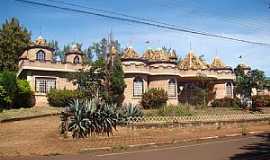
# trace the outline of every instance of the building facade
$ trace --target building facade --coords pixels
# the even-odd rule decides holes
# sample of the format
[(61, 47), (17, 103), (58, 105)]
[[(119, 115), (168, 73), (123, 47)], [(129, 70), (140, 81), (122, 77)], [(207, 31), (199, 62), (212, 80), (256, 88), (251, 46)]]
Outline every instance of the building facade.
[[(167, 51), (160, 49), (148, 49), (141, 55), (135, 51), (131, 46), (125, 49), (121, 58), (123, 69), (124, 70), (126, 87), (124, 93), (125, 98), (123, 103), (139, 103), (144, 92), (151, 88), (163, 88), (168, 94), (168, 103), (175, 104), (182, 102), (187, 102), (192, 101), (192, 88), (201, 87), (207, 88), (212, 94), (207, 98), (210, 100), (228, 97), (233, 97), (233, 83), (235, 76), (231, 67), (227, 66), (217, 57), (213, 58), (212, 64), (208, 64), (191, 51), (187, 54), (185, 58), (179, 61), (175, 50)], [(64, 61), (59, 61), (53, 57), (54, 49), (50, 48), (46, 42), (42, 37), (38, 37), (29, 47), (27, 47), (21, 55), (19, 61), (19, 70), (17, 74), (18, 77), (28, 80), (35, 94), (36, 101), (36, 105), (43, 105), (47, 103), (46, 93), (52, 88), (61, 89), (70, 89), (72, 90), (77, 88), (67, 77), (68, 73), (73, 72), (77, 72), (81, 69), (85, 69), (89, 67), (82, 64), (83, 55), (80, 49), (75, 45), (71, 46), (70, 50), (65, 54)]]

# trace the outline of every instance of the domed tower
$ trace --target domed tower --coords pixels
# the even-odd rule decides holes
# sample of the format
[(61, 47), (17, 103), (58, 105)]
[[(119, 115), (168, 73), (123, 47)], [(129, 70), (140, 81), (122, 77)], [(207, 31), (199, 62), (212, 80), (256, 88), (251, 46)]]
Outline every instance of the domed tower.
[(76, 44), (75, 44), (71, 45), (71, 46), (68, 52), (65, 53), (65, 63), (80, 64), (82, 64), (83, 58), (83, 54), (80, 47)]
[(28, 46), (25, 49), (19, 58), (19, 66), (21, 62), (21, 61), (25, 61), (25, 60), (29, 61), (33, 61), (44, 62), (52, 61), (52, 60), (54, 49), (50, 47), (49, 46), (45, 39), (41, 36), (40, 36)]

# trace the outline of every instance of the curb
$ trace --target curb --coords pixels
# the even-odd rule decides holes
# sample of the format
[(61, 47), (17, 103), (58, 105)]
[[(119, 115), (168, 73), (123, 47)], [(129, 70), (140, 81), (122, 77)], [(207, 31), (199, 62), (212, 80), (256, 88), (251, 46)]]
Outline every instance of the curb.
[(51, 113), (47, 114), (44, 114), (32, 116), (25, 117), (21, 117), (11, 118), (0, 120), (0, 123), (4, 123), (16, 121), (28, 120), (36, 118), (39, 118), (46, 117), (59, 115), (61, 113)]
[[(180, 141), (176, 141), (164, 143), (150, 143), (142, 144), (126, 145), (126, 148), (124, 149), (131, 149), (129, 148), (138, 149), (142, 149), (144, 147), (156, 147), (160, 146), (165, 145), (175, 144), (183, 142), (191, 142), (202, 141), (206, 140), (217, 139), (229, 137), (235, 137), (251, 135), (254, 135), (268, 133), (270, 132), (263, 131), (259, 131), (257, 132), (249, 132), (245, 135), (238, 133), (234, 134), (230, 134), (222, 136), (215, 136), (205, 137), (194, 139), (188, 139)], [(108, 151), (112, 152), (113, 151), (113, 147), (104, 147), (100, 148), (85, 148), (80, 150), (80, 153), (86, 152), (85, 153), (101, 152)]]

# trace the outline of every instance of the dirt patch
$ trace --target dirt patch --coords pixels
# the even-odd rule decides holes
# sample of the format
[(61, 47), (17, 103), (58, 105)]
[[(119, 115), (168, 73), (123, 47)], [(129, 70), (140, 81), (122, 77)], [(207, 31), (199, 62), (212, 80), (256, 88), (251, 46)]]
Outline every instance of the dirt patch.
[[(242, 126), (230, 128), (195, 128), (191, 129), (171, 128), (159, 128), (139, 129), (135, 129), (124, 127), (118, 127), (118, 128), (111, 137), (103, 136), (94, 136), (87, 139), (75, 140), (71, 138), (64, 138), (60, 136), (58, 131), (59, 117), (55, 116), (50, 117), (40, 118), (29, 120), (4, 123), (0, 123), (0, 156), (36, 155), (46, 155), (69, 154), (79, 153), (84, 148), (112, 147), (121, 145), (123, 146), (133, 144), (156, 143), (169, 143), (186, 139), (191, 139), (209, 136), (221, 136), (227, 134), (241, 133), (243, 128)], [(247, 131), (270, 131), (270, 127), (269, 124), (262, 124), (260, 125), (248, 125), (245, 127)]]

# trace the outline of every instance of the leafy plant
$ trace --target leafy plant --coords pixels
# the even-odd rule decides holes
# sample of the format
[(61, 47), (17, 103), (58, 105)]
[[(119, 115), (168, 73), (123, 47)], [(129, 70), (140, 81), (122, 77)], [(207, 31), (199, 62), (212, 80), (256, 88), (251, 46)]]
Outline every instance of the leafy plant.
[(166, 91), (163, 89), (157, 88), (154, 88), (150, 89), (146, 92), (143, 94), (142, 98), (141, 103), (144, 109), (154, 108), (158, 108), (166, 104), (167, 100), (168, 100), (168, 96)]
[(268, 95), (257, 95), (252, 97), (253, 105), (255, 105), (255, 107), (270, 107), (270, 96)]
[(64, 89), (64, 90), (51, 89), (47, 95), (47, 97), (48, 101), (51, 106), (60, 107), (64, 107), (68, 106), (70, 101), (73, 99), (79, 98), (83, 98), (83, 94), (81, 92), (74, 90), (68, 90)]
[(110, 105), (103, 102), (101, 102), (95, 99), (91, 100), (81, 100), (75, 99), (77, 100), (72, 100), (69, 104), (68, 108), (66, 108), (65, 112), (62, 112), (61, 116), (60, 133), (64, 134), (67, 131), (72, 132), (73, 139), (74, 138), (84, 138), (90, 136), (88, 135), (97, 134), (105, 134), (109, 137), (111, 133), (112, 134), (114, 128), (116, 131), (116, 126), (118, 119), (116, 111), (116, 105)]
[(138, 105), (135, 105), (130, 103), (128, 104), (123, 104), (122, 108), (119, 110), (118, 111), (118, 120), (121, 122), (127, 122), (129, 118), (142, 117), (144, 116), (144, 113), (143, 112)]
[(33, 95), (33, 91), (32, 91), (30, 86), (27, 80), (22, 80), (18, 79), (17, 82), (17, 90), (15, 104), (16, 108), (21, 107), (30, 107), (34, 106), (35, 102)]
[(226, 97), (221, 99), (216, 99), (211, 103), (212, 107), (228, 107), (239, 108), (241, 105), (240, 99), (236, 98), (230, 98)]
[(191, 116), (193, 115), (192, 111), (191, 111), (189, 106), (185, 105), (180, 105), (180, 104), (178, 105), (171, 105), (165, 106), (157, 110), (157, 115), (160, 116)]

